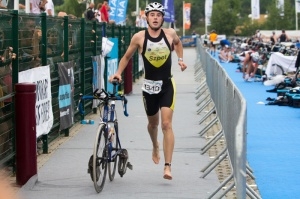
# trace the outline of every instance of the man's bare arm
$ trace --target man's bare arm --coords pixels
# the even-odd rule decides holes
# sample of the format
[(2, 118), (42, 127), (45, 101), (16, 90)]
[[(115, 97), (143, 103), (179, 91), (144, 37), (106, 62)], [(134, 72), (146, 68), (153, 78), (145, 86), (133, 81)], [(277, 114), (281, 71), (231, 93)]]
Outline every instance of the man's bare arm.
[(185, 63), (183, 61), (183, 47), (182, 43), (180, 39), (176, 33), (176, 32), (173, 28), (171, 33), (173, 38), (174, 49), (178, 57), (178, 63), (180, 66), (182, 71), (184, 71), (187, 67)]
[(116, 72), (110, 79), (111, 80), (115, 78), (121, 80), (121, 75), (123, 71), (124, 71), (127, 66), (129, 61), (135, 52), (139, 47), (139, 40), (141, 39), (141, 35), (140, 32), (135, 34), (134, 34), (131, 40), (129, 47), (128, 46), (127, 50), (124, 55), (121, 59), (119, 63), (119, 66)]
[(182, 43), (180, 39), (176, 33), (175, 31), (176, 30), (172, 31), (173, 41), (173, 45), (174, 43), (175, 48), (174, 48), (176, 53), (178, 57), (179, 58), (183, 58), (183, 48)]
[(19, 9), (25, 9), (26, 8), (25, 5), (21, 4), (19, 4)]
[(47, 9), (47, 12), (48, 16), (52, 16), (52, 10), (51, 9)]

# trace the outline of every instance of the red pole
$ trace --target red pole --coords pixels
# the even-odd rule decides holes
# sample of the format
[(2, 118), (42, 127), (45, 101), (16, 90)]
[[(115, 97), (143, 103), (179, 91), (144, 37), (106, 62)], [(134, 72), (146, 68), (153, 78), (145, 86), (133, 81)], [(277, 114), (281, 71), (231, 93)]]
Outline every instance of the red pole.
[(37, 174), (37, 158), (36, 135), (36, 124), (35, 115), (36, 93), (36, 84), (30, 83), (19, 83), (15, 85), (15, 103), (16, 133), (16, 180), (18, 185), (23, 185), (33, 176)]

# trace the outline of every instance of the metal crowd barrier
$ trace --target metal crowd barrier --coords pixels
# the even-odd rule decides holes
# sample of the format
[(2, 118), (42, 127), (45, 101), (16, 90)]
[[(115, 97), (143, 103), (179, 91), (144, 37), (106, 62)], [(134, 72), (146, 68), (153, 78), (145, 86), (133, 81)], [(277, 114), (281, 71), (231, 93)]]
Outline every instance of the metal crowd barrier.
[(247, 128), (246, 130), (247, 118), (246, 101), (225, 71), (219, 63), (215, 59), (211, 57), (206, 47), (204, 47), (201, 43), (199, 38), (197, 41), (197, 48), (198, 59), (195, 68), (195, 80), (200, 84), (196, 91), (197, 106), (198, 106), (197, 114), (202, 116), (199, 122), (200, 125), (204, 126), (199, 133), (201, 137), (210, 130), (214, 126), (218, 124), (222, 128), (212, 136), (205, 136), (210, 138), (204, 147), (201, 149), (203, 154), (205, 153), (220, 140), (225, 140), (225, 146), (215, 157), (209, 164), (202, 169), (203, 174), (203, 178), (213, 171), (226, 157), (230, 163), (231, 169), (231, 174), (221, 182), (220, 186), (208, 197), (211, 198), (222, 198), (230, 191), (235, 190), (236, 199), (245, 199), (247, 196), (253, 199), (258, 199), (262, 198), (247, 184), (247, 177), (254, 179), (254, 177), (251, 170), (247, 164), (246, 153), (246, 138)]

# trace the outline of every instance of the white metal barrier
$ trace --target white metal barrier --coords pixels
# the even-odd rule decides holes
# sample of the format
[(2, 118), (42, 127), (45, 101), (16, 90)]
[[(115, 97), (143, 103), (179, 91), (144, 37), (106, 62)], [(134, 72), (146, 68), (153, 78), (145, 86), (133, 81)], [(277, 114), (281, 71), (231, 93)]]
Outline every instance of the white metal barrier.
[(247, 164), (246, 151), (246, 130), (247, 118), (246, 101), (220, 64), (214, 59), (210, 55), (207, 51), (207, 48), (203, 47), (199, 39), (197, 41), (197, 47), (198, 59), (195, 68), (195, 80), (200, 83), (196, 91), (196, 97), (198, 109), (197, 114), (202, 116), (199, 122), (200, 125), (204, 126), (199, 133), (201, 137), (218, 122), (221, 126), (221, 130), (212, 137), (210, 139), (202, 149), (202, 154), (206, 153), (219, 139), (225, 139), (226, 145), (224, 149), (206, 166), (201, 170), (203, 173), (203, 178), (207, 175), (226, 158), (230, 161), (232, 172), (208, 198), (222, 198), (231, 190), (235, 187), (237, 199), (246, 199), (247, 196), (253, 199), (262, 199), (247, 183), (245, 178), (250, 177), (254, 179), (252, 171)]

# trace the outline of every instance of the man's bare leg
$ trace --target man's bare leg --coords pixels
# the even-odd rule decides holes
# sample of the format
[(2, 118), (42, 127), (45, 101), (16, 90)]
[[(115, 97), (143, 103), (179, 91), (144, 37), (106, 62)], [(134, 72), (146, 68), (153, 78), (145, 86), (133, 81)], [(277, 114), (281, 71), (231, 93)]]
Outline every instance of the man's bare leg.
[(156, 114), (152, 116), (148, 116), (148, 126), (147, 126), (150, 137), (153, 145), (152, 158), (153, 162), (156, 164), (158, 164), (160, 160), (159, 147), (159, 143), (157, 139), (158, 137), (158, 129), (159, 119), (159, 115), (157, 112)]
[(162, 125), (163, 137), (163, 145), (164, 155), (165, 161), (164, 174), (163, 178), (170, 180), (172, 179), (171, 170), (171, 166), (172, 158), (174, 147), (174, 135), (172, 127), (172, 122), (173, 110), (169, 109), (171, 108), (163, 107), (161, 110)]

